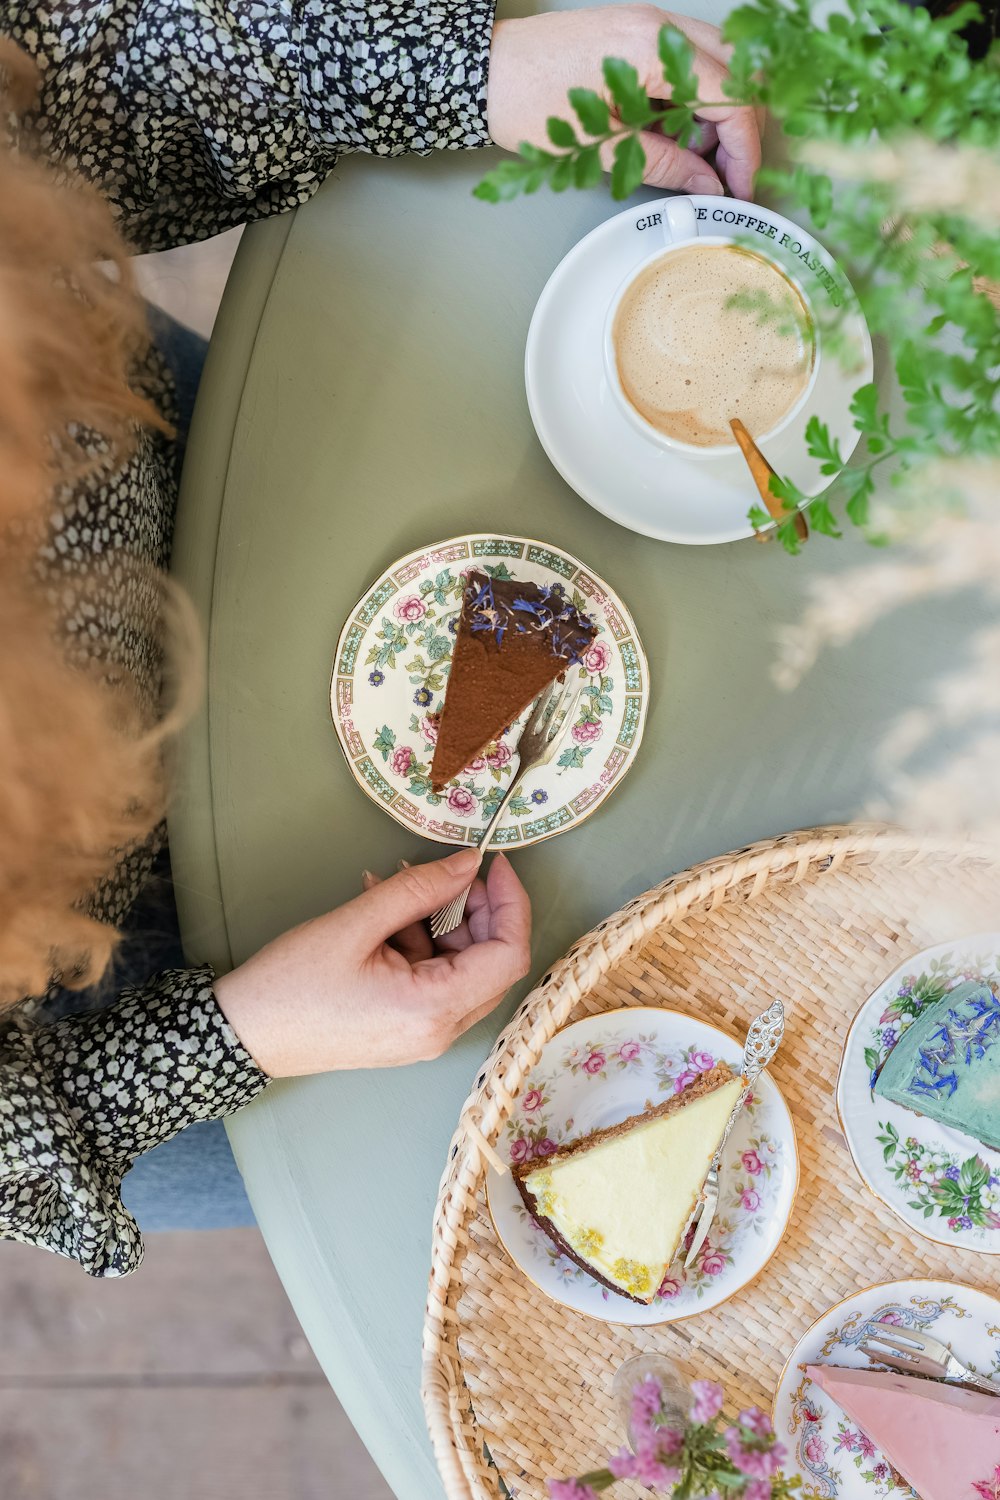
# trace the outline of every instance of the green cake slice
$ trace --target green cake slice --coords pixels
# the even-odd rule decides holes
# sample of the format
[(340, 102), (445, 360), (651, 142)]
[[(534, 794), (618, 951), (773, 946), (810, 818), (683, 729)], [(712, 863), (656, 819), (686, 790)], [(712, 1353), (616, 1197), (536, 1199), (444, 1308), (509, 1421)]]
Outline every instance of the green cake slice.
[(965, 1133), (989, 1147), (1000, 1149), (1000, 999), (983, 983), (970, 981), (959, 985), (915, 1017), (890, 1052), (874, 1084), (875, 1095)]

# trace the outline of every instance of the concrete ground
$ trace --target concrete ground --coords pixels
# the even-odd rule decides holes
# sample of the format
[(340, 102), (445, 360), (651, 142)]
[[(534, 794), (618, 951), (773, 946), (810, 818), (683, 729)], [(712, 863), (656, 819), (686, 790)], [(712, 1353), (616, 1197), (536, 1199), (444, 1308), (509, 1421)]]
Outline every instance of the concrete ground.
[(148, 1235), (145, 1262), (133, 1276), (119, 1281), (94, 1282), (73, 1264), (23, 1246), (0, 1242), (0, 1497), (4, 1500), (390, 1500), (392, 1496), (350, 1425), (308, 1347), (256, 1230)]
[[(256, 1230), (147, 1235), (145, 1262), (131, 1278), (96, 1283), (70, 1262), (9, 1242), (0, 1242), (0, 1500), (393, 1500), (325, 1380), (294, 1316)], [(197, 246), (139, 258), (142, 292), (189, 326), (208, 337), (240, 234), (236, 231)]]

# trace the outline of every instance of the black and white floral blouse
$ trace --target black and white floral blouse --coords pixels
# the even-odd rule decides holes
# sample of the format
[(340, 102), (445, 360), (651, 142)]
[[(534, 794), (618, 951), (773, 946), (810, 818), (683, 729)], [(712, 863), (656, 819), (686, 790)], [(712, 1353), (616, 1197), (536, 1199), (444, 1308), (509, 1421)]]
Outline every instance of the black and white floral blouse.
[[(486, 144), (485, 95), (493, 0), (373, 0), (367, 5), (311, 0), (0, 0), (0, 34), (8, 35), (35, 59), (42, 76), (40, 103), (29, 124), (49, 155), (97, 184), (115, 208), (124, 233), (136, 250), (166, 249), (301, 204), (316, 190), (342, 150), (390, 154)], [(195, 1121), (220, 1117), (248, 1103), (268, 1083), (217, 1008), (210, 968), (163, 972), (141, 988), (126, 989), (108, 1009), (43, 1025), (24, 1007), (0, 1020), (0, 1234), (74, 1257), (95, 1277), (127, 1274), (143, 1255), (139, 1230), (119, 1199), (120, 1180), (137, 1156)], [(52, 531), (43, 564), (54, 573), (130, 555), (163, 567), (168, 563), (175, 497), (172, 456), (164, 439), (144, 432), (132, 461), (117, 475), (55, 499)], [(124, 631), (113, 596), (67, 622), (77, 647), (125, 658), (151, 699), (158, 693), (156, 660), (139, 633)], [(95, 910), (118, 922), (140, 891), (156, 850), (156, 840), (122, 865), (118, 879), (95, 898)], [(154, 351), (135, 382), (170, 415), (173, 396), (165, 367)]]

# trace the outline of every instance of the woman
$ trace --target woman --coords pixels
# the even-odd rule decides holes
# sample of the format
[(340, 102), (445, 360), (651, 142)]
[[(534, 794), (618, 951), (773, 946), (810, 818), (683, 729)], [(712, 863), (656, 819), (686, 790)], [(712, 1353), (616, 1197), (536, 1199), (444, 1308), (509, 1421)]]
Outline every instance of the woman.
[[(521, 884), (502, 855), (475, 889), (468, 922), (450, 939), (433, 946), (422, 919), (468, 884), (480, 862), (470, 849), (382, 881), (368, 875), (358, 899), (281, 937), (239, 968), (217, 979), (208, 967), (154, 969), (151, 957), (109, 1006), (51, 1021), (19, 998), (43, 992), (53, 976), (71, 990), (95, 985), (111, 964), (118, 929), (147, 879), (161, 844), (162, 747), (184, 704), (161, 710), (162, 635), (183, 636), (185, 609), (158, 580), (168, 561), (176, 478), (170, 425), (175, 419), (169, 368), (144, 338), (121, 244), (101, 194), (131, 248), (156, 250), (305, 202), (344, 149), (384, 153), (540, 140), (571, 84), (601, 86), (600, 59), (618, 53), (637, 62), (652, 93), (664, 94), (655, 39), (667, 13), (631, 5), (494, 23), (488, 0), (420, 6), (376, 0), (366, 9), (307, 0), (298, 8), (84, 0), (63, 12), (14, 4), (0, 12), (20, 156), (0, 152), (0, 612), (0, 995), (9, 1008), (0, 1027), (0, 1233), (75, 1257), (91, 1275), (124, 1275), (142, 1258), (138, 1228), (120, 1200), (121, 1178), (138, 1156), (196, 1121), (215, 1120), (249, 1102), (273, 1077), (357, 1066), (391, 1066), (437, 1055), (492, 1007), (529, 965), (529, 906)], [(736, 194), (749, 194), (760, 150), (752, 114), (724, 105), (705, 111), (700, 155), (653, 136), (646, 145), (652, 184), (721, 193), (723, 177)], [(680, 21), (696, 45), (702, 96), (721, 100), (725, 54), (713, 27)], [(61, 186), (24, 155), (27, 145), (59, 169)]]

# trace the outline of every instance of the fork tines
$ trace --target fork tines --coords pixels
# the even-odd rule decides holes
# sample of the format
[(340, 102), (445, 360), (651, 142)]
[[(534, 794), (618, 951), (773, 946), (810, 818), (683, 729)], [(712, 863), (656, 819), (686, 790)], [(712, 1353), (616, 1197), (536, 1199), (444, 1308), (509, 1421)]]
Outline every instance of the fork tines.
[(937, 1341), (896, 1326), (879, 1323), (874, 1325), (871, 1334), (859, 1344), (860, 1349), (869, 1359), (904, 1373), (937, 1376), (941, 1375), (943, 1359), (949, 1351)]

